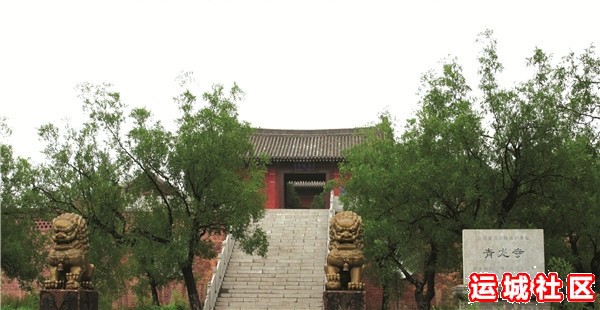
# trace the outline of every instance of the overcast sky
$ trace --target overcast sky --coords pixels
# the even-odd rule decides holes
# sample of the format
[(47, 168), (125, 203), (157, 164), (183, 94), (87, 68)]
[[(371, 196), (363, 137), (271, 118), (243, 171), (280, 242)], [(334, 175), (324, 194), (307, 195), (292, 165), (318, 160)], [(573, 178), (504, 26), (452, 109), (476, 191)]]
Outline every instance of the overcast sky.
[(387, 109), (401, 124), (417, 109), (420, 78), (425, 71), (439, 68), (441, 61), (449, 55), (458, 59), (474, 87), (477, 82), (477, 34), (487, 29), (493, 30), (498, 41), (500, 58), (505, 65), (505, 79), (512, 82), (524, 77), (525, 60), (536, 46), (559, 57), (600, 43), (600, 1), (439, 1), (315, 1), (246, 1), (3, 1), (0, 6), (0, 116), (6, 116), (13, 135), (9, 140), (18, 155), (39, 160), (40, 146), (37, 137), (37, 127), (48, 122), (60, 123), (65, 118), (81, 123), (81, 111), (75, 86), (82, 81), (111, 83), (129, 106), (147, 106), (166, 124), (176, 117), (176, 107), (171, 99), (178, 91), (175, 77), (182, 71), (192, 71), (201, 88), (208, 90), (213, 83), (221, 83), (228, 87), (235, 81), (247, 94), (239, 106), (240, 118), (256, 127), (300, 129), (339, 128), (365, 126), (375, 122), (379, 113)]

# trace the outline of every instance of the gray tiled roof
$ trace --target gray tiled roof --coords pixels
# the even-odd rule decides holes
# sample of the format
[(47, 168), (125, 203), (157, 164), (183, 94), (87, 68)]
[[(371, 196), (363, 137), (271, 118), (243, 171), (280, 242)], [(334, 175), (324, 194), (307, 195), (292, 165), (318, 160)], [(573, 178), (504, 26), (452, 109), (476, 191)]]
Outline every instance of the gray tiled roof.
[(256, 154), (261, 155), (265, 155), (273, 161), (339, 161), (343, 160), (343, 150), (361, 143), (364, 141), (365, 137), (360, 128), (351, 128), (349, 129), (331, 129), (309, 130), (267, 129), (256, 129), (251, 138)]

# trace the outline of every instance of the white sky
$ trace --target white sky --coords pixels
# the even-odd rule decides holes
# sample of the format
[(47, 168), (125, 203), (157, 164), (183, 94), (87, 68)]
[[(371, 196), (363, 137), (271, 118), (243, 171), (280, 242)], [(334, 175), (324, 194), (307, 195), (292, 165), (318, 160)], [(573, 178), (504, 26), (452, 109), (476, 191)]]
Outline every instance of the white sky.
[(417, 106), (420, 77), (426, 71), (439, 68), (440, 61), (449, 55), (457, 57), (471, 83), (476, 84), (477, 56), (479, 49), (475, 42), (477, 34), (488, 28), (494, 30), (507, 81), (523, 77), (525, 59), (536, 45), (558, 57), (600, 43), (600, 1), (451, 1), (288, 1), (284, 0), (214, 1), (3, 1), (0, 5), (0, 115), (8, 118), (8, 124), (13, 131), (10, 141), (18, 155), (40, 160), (37, 128), (47, 122), (80, 121), (82, 113), (74, 86), (83, 81), (112, 83), (129, 106), (146, 106), (167, 124), (176, 117), (176, 107), (172, 100), (178, 90), (175, 78), (182, 70), (193, 71), (197, 81), (205, 91), (216, 82), (230, 87), (234, 81), (247, 93), (239, 108), (240, 118), (256, 127), (300, 129), (337, 128), (364, 126), (375, 122), (379, 113), (387, 109), (399, 122), (411, 116)]

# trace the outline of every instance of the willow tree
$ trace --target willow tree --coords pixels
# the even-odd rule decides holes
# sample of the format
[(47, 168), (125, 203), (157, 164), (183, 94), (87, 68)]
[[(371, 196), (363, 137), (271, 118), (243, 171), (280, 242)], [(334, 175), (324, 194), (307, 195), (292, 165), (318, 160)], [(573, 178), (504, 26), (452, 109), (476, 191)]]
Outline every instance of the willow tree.
[(511, 87), (502, 87), (497, 79), (503, 68), (496, 54), (496, 43), (489, 31), (482, 35), (483, 48), (479, 59), (480, 75), (479, 92), (472, 91), (455, 60), (444, 64), (440, 73), (430, 72), (424, 76), (419, 110), (399, 137), (387, 118), (383, 118), (376, 131), (367, 142), (350, 150), (340, 171), (351, 176), (346, 182), (346, 204), (364, 217), (367, 254), (380, 265), (390, 265), (402, 272), (407, 281), (415, 287), (415, 299), (420, 309), (428, 309), (435, 294), (435, 273), (460, 271), (461, 231), (468, 228), (545, 228), (547, 243), (555, 245), (546, 252), (549, 256), (571, 251), (570, 259), (580, 272), (598, 272), (598, 241), (599, 187), (599, 136), (598, 123), (600, 119), (599, 83), (600, 61), (591, 48), (577, 56), (570, 54), (554, 65), (550, 56), (537, 48), (527, 62), (532, 77)]
[(176, 121), (177, 129), (171, 133), (159, 121), (153, 121), (151, 111), (144, 108), (129, 109), (121, 100), (119, 93), (111, 91), (108, 85), (83, 84), (80, 91), (84, 110), (89, 116), (79, 129), (68, 127), (63, 134), (52, 124), (44, 125), (39, 132), (46, 144), (47, 163), (35, 187), (49, 199), (52, 208), (82, 214), (91, 225), (120, 243), (135, 249), (133, 258), (154, 268), (145, 275), (171, 273), (174, 268), (179, 270), (184, 279), (191, 309), (197, 310), (202, 307), (192, 267), (195, 257), (214, 257), (214, 251), (209, 236), (213, 234), (231, 234), (240, 241), (243, 249), (248, 252), (266, 253), (266, 235), (259, 229), (253, 229), (253, 224), (264, 215), (263, 166), (255, 157), (249, 138), (252, 132), (250, 125), (238, 120), (236, 104), (243, 92), (235, 85), (228, 94), (220, 84), (203, 94), (201, 103), (188, 89), (174, 99), (181, 114)]
[(1, 250), (2, 254), (1, 267), (4, 275), (10, 278), (18, 280), (22, 288), (31, 289), (33, 283), (39, 276), (44, 264), (42, 251), (44, 244), (44, 238), (36, 227), (35, 221), (43, 217), (43, 210), (36, 201), (35, 195), (31, 195), (31, 180), (35, 174), (33, 165), (26, 159), (14, 155), (12, 146), (3, 142), (10, 134), (10, 130), (6, 125), (3, 119), (0, 119), (0, 162), (0, 188), (1, 230)]

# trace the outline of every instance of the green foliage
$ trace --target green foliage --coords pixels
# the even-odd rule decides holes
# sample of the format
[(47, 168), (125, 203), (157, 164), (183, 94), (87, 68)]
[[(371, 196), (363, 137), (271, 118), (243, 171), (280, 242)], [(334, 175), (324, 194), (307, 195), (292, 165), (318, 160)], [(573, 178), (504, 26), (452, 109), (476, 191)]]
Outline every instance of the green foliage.
[[(547, 265), (547, 269), (551, 271), (557, 272), (561, 279), (565, 280), (568, 274), (576, 271), (572, 264), (564, 258), (560, 257), (551, 257)], [(571, 310), (580, 309), (591, 309), (588, 304), (574, 303), (570, 303), (566, 301), (561, 302), (563, 303), (553, 305), (552, 309), (567, 309)], [(596, 300), (594, 304), (594, 309), (600, 308), (600, 301)]]
[(172, 295), (171, 302), (168, 304), (159, 306), (150, 304), (147, 299), (143, 299), (139, 304), (135, 306), (134, 310), (188, 310), (189, 308), (185, 300), (181, 294), (176, 290)]
[(548, 267), (547, 269), (558, 273), (558, 276), (562, 279), (566, 279), (567, 275), (575, 271), (572, 264), (567, 261), (566, 259), (559, 257), (551, 257), (548, 263)]
[(39, 303), (39, 295), (31, 292), (26, 294), (23, 298), (19, 298), (10, 296), (2, 296), (0, 303), (3, 309), (10, 310), (36, 310), (40, 308)]
[(185, 300), (185, 299), (179, 291), (173, 292), (173, 293), (171, 297), (171, 301), (169, 305), (173, 307), (173, 310), (185, 310), (189, 309)]
[(326, 192), (325, 191), (313, 196), (313, 199), (309, 207), (311, 209), (321, 209), (325, 208), (326, 203), (325, 198), (326, 200)]
[(416, 297), (419, 308), (426, 309), (434, 295), (434, 276), (437, 272), (460, 271), (461, 231), (467, 228), (544, 228), (548, 256), (564, 257), (579, 272), (600, 272), (600, 225), (600, 177), (600, 91), (600, 60), (591, 47), (577, 57), (571, 53), (555, 65), (548, 55), (537, 48), (528, 62), (533, 77), (510, 88), (501, 87), (497, 79), (503, 68), (496, 55), (496, 43), (489, 31), (481, 36), (479, 96), (470, 90), (459, 65), (454, 61), (444, 64), (440, 73), (431, 72), (423, 76), (421, 107), (414, 119), (409, 120), (403, 133), (396, 138), (388, 116), (384, 115), (365, 143), (350, 150), (340, 168), (341, 173), (353, 176), (343, 184), (346, 189), (345, 204), (362, 215), (365, 225), (365, 253), (382, 268), (397, 268), (417, 290)]
[(188, 309), (187, 305), (183, 304), (170, 304), (164, 306), (148, 305), (138, 306), (133, 309), (137, 310), (186, 310)]
[(294, 185), (291, 183), (287, 183), (289, 184), (286, 184), (285, 207), (288, 208), (293, 209), (297, 209), (301, 208), (301, 203), (300, 198), (296, 191)]
[[(12, 147), (0, 142), (0, 182), (1, 234), (1, 251), (2, 255), (1, 266), (5, 276), (18, 280), (22, 288), (30, 290), (34, 280), (37, 280), (44, 262), (44, 257), (42, 251), (46, 240), (36, 228), (35, 220), (44, 218), (45, 214), (40, 210), (38, 202), (30, 193), (31, 185), (30, 181), (35, 174), (35, 170), (25, 158), (13, 157)], [(0, 119), (0, 138), (11, 133)]]
[[(252, 225), (264, 215), (264, 163), (254, 155), (249, 138), (252, 132), (250, 125), (238, 120), (236, 104), (243, 94), (236, 84), (227, 95), (222, 85), (214, 86), (211, 91), (203, 94), (204, 105), (199, 104), (195, 95), (186, 89), (175, 99), (180, 111), (176, 131), (166, 130), (161, 123), (152, 119), (152, 113), (144, 108), (129, 109), (109, 85), (81, 84), (81, 94), (84, 110), (90, 118), (78, 129), (67, 126), (63, 132), (51, 123), (40, 127), (40, 135), (44, 142), (47, 161), (35, 183), (35, 187), (42, 194), (50, 208), (57, 212), (75, 212), (86, 218), (94, 234), (105, 242), (96, 245), (111, 257), (95, 257), (102, 263), (121, 265), (116, 260), (123, 259), (125, 252), (135, 275), (153, 279), (153, 286), (159, 286), (184, 273), (189, 296), (198, 296), (191, 273), (194, 256), (209, 258), (216, 255), (211, 242), (206, 237), (210, 235), (231, 233), (246, 251), (265, 255), (267, 248), (266, 235), (259, 229), (254, 229)], [(191, 297), (192, 309), (199, 306), (199, 299)], [(132, 275), (126, 272), (115, 276), (119, 279)], [(110, 251), (110, 246), (118, 251)]]
[(128, 265), (123, 263), (123, 258), (129, 253), (128, 248), (114, 240), (96, 227), (90, 225), (89, 230), (89, 238), (90, 244), (89, 259), (95, 266), (93, 281), (95, 287), (99, 290), (100, 302), (111, 305), (113, 300), (125, 293), (126, 286), (130, 279), (136, 275), (132, 269)]

